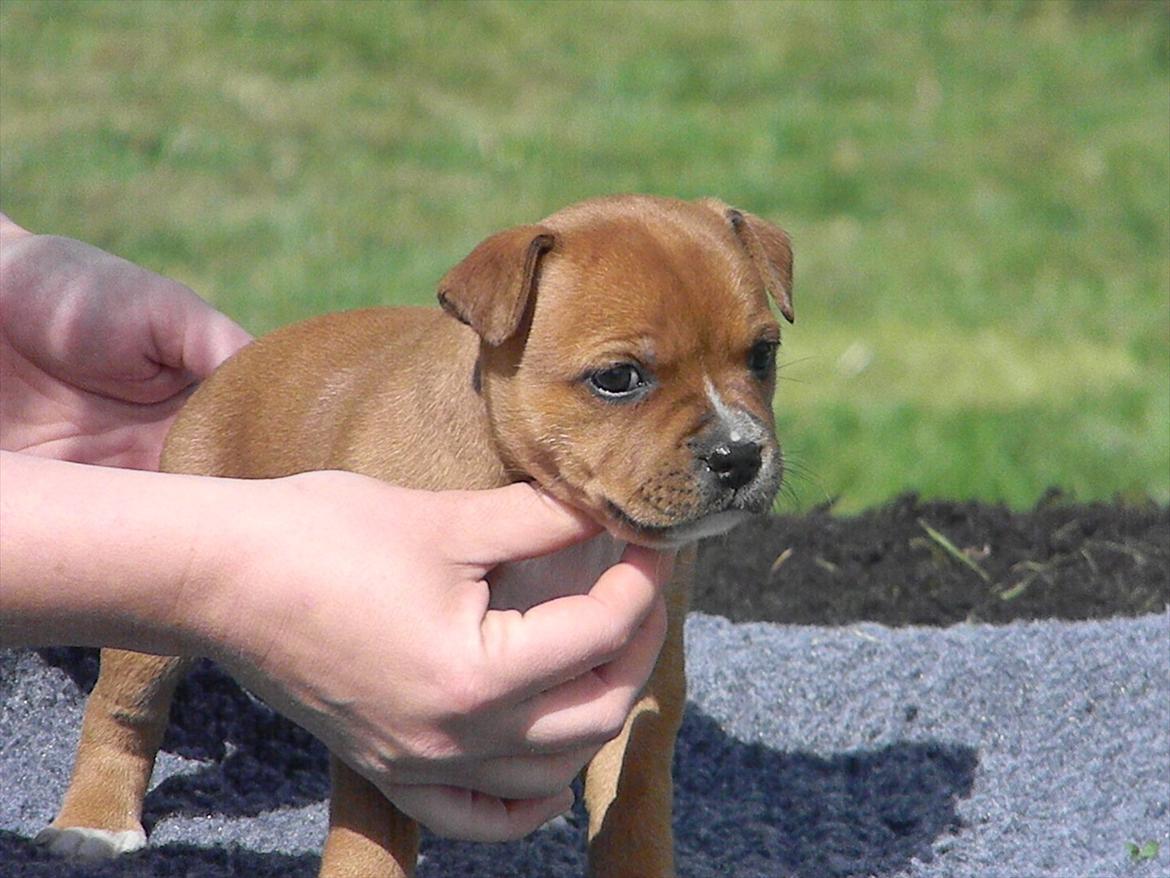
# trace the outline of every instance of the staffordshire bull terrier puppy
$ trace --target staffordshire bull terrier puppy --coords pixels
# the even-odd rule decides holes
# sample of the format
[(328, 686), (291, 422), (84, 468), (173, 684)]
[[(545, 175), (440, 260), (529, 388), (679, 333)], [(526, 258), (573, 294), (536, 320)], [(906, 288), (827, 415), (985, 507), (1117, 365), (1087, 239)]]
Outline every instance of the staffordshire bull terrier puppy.
[[(604, 746), (585, 770), (590, 869), (599, 878), (663, 878), (674, 874), (671, 817), (673, 747), (685, 704), (683, 631), (694, 542), (769, 510), (781, 481), (783, 464), (772, 413), (779, 328), (772, 306), (792, 322), (792, 254), (787, 234), (761, 219), (710, 199), (692, 203), (644, 195), (593, 199), (487, 238), (441, 280), (438, 293), (442, 309), (380, 308), (328, 315), (284, 328), (251, 344), (221, 367), (189, 400), (168, 437), (162, 468), (171, 471), (243, 478), (276, 477), (314, 469), (345, 469), (419, 489), (482, 489), (524, 480), (591, 515), (606, 532), (571, 551), (580, 553), (580, 583), (555, 587), (585, 592), (628, 542), (681, 551), (667, 595), (669, 631), (653, 675), (620, 734)], [(99, 682), (89, 700), (72, 780), (60, 813), (39, 839), (61, 853), (110, 856), (143, 846), (142, 804), (184, 659), (103, 650)], [(414, 874), (418, 828), (365, 780), (334, 757), (329, 831), (320, 875), (398, 878)], [(525, 609), (550, 597), (539, 559), (493, 571), (492, 606)]]

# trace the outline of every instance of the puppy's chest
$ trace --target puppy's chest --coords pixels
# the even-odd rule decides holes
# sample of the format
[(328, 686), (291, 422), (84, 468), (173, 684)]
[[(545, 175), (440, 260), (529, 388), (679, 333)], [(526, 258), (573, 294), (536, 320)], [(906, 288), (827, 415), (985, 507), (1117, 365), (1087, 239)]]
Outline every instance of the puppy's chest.
[(524, 611), (538, 604), (560, 596), (587, 593), (604, 570), (616, 563), (626, 545), (604, 533), (587, 541), (550, 555), (497, 567), (488, 577), (491, 588), (490, 607), (494, 609), (513, 609)]

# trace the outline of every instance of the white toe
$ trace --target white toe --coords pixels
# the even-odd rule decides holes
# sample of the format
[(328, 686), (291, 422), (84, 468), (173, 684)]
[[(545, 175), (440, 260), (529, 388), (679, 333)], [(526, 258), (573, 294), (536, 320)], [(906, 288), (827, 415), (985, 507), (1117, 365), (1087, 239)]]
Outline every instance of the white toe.
[(41, 831), (34, 840), (36, 844), (43, 846), (56, 855), (85, 860), (113, 859), (121, 854), (143, 848), (146, 843), (145, 833), (140, 830), (114, 831), (83, 827), (58, 828), (50, 826)]

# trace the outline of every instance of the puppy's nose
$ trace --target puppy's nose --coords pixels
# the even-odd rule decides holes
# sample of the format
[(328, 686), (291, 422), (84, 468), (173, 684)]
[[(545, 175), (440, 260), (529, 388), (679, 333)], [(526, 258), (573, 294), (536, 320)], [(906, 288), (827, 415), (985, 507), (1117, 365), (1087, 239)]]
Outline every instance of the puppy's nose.
[(761, 446), (754, 442), (728, 442), (716, 445), (705, 459), (707, 466), (716, 476), (722, 486), (734, 490), (747, 485), (758, 474), (761, 464)]

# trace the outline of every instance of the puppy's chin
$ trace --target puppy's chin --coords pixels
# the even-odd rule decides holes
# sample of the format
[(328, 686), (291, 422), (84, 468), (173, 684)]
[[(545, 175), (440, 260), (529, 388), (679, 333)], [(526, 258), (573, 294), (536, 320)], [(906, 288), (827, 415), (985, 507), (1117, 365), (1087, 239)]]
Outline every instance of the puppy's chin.
[(607, 505), (608, 515), (597, 520), (617, 539), (654, 549), (667, 550), (677, 549), (704, 538), (721, 534), (753, 517), (754, 513), (745, 509), (727, 509), (673, 525), (650, 525), (639, 522), (615, 504), (610, 501)]
[(658, 550), (676, 550), (702, 539), (722, 534), (771, 508), (775, 490), (768, 491), (766, 486), (751, 493), (750, 497), (741, 498), (741, 502), (691, 518), (668, 524), (651, 523), (641, 520), (612, 501), (564, 481), (553, 481), (546, 485), (535, 479), (531, 481), (552, 496), (583, 511), (616, 540)]

